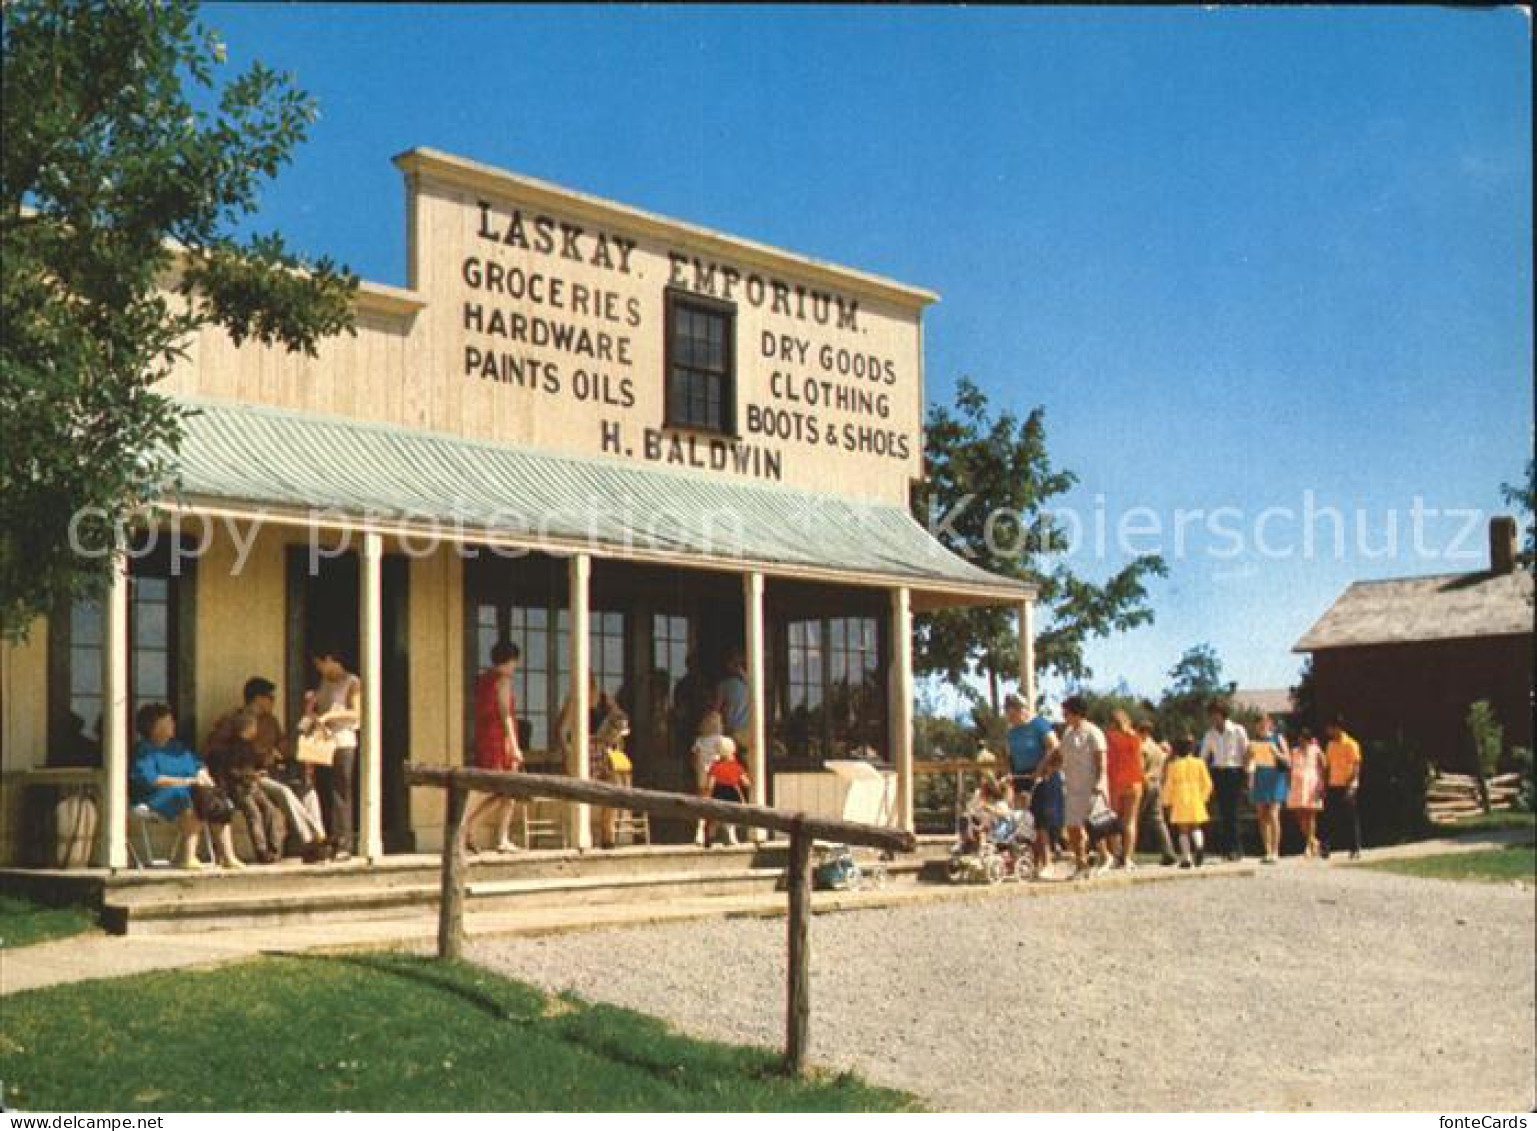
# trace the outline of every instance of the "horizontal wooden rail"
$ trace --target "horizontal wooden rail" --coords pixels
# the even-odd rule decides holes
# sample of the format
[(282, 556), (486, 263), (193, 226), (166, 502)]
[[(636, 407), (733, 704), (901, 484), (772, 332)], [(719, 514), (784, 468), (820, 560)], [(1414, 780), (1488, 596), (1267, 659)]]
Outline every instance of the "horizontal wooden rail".
[(502, 772), (463, 768), (407, 765), (404, 777), (409, 785), (446, 787), (452, 784), (461, 789), (522, 799), (547, 798), (688, 820), (702, 820), (748, 827), (763, 828), (791, 835), (802, 833), (815, 840), (869, 847), (894, 852), (913, 852), (917, 846), (914, 835), (904, 830), (742, 803), (735, 803), (676, 793), (627, 787), (558, 775)]
[(1003, 773), (1007, 772), (1007, 764), (1003, 760), (987, 761), (980, 761), (973, 759), (931, 759), (927, 760), (916, 760), (913, 764), (914, 775), (954, 774), (972, 772), (986, 772)]
[(686, 819), (762, 828), (790, 835), (789, 863), (786, 875), (788, 898), (788, 961), (786, 1066), (793, 1074), (803, 1071), (809, 1043), (809, 927), (812, 880), (812, 847), (816, 840), (875, 848), (893, 852), (914, 852), (917, 838), (909, 831), (775, 809), (546, 774), (479, 770), (459, 767), (406, 765), (404, 778), (409, 785), (444, 788), (446, 797), (439, 925), (439, 958), (458, 958), (462, 954), (464, 886), (466, 864), (463, 831), (468, 794), (478, 792), (527, 801), (545, 798)]

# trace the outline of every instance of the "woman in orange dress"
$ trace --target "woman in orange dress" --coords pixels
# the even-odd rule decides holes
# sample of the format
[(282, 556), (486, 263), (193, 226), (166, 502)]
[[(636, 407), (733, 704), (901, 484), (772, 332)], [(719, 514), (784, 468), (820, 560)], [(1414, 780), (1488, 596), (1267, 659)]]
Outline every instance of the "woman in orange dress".
[(1139, 828), (1139, 817), (1145, 784), (1142, 756), (1142, 740), (1135, 730), (1126, 711), (1117, 709), (1112, 712), (1111, 726), (1106, 732), (1107, 754), (1107, 773), (1110, 804), (1120, 819), (1121, 830), (1117, 866), (1130, 869), (1136, 867), (1134, 858)]

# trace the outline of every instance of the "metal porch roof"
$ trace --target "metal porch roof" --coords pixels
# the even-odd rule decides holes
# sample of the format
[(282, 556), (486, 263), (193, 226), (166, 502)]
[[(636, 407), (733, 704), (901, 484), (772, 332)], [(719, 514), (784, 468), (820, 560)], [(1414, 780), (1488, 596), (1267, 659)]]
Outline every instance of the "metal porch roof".
[(470, 537), (483, 533), (566, 550), (580, 545), (601, 556), (645, 558), (685, 555), (718, 562), (809, 569), (1005, 601), (1031, 596), (1029, 586), (988, 573), (946, 549), (903, 507), (599, 458), (583, 458), (368, 422), (246, 404), (184, 399), (178, 403), (191, 410), (178, 460), (180, 482), (167, 493), (187, 503), (214, 500), (246, 507), (327, 512), (327, 517), (426, 527), (451, 524)]

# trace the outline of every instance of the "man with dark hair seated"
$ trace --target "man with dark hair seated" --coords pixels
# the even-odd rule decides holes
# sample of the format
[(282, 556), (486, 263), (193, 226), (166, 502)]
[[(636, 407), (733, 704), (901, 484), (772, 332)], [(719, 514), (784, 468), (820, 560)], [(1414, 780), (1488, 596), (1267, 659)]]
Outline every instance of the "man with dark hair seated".
[[(255, 716), (256, 732), (252, 743), (256, 757), (258, 787), (268, 800), (282, 812), (289, 828), (303, 844), (305, 861), (314, 863), (323, 858), (326, 841), (320, 798), (314, 787), (312, 766), (291, 766), (285, 761), (286, 737), (275, 710), (276, 686), (270, 679), (253, 675), (243, 687), (244, 709)], [(280, 841), (276, 846), (281, 853), (282, 845)]]
[(274, 863), (281, 858), (281, 847), (286, 837), (286, 830), (281, 813), (258, 786), (258, 758), (254, 744), (258, 723), (253, 712), (241, 710), (224, 716), (213, 726), (205, 746), (205, 757), (212, 775), (245, 817), (249, 836), (257, 862), (264, 864)]

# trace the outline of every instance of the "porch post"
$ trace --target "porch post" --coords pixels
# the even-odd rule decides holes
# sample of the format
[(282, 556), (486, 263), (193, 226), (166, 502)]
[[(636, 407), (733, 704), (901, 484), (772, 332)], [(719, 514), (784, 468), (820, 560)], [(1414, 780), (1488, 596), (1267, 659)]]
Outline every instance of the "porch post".
[[(765, 640), (763, 606), (765, 579), (761, 572), (753, 571), (743, 576), (743, 588), (745, 611), (745, 656), (749, 703), (749, 757), (748, 772), (751, 780), (750, 803), (768, 806), (770, 793), (767, 777), (767, 723), (765, 711)], [(754, 828), (751, 832), (753, 839), (762, 840), (765, 834), (764, 830)]]
[[(570, 684), (568, 695), (572, 710), (567, 772), (580, 780), (590, 779), (589, 690), (589, 588), (592, 558), (587, 553), (573, 553), (568, 562), (569, 659)], [(572, 804), (570, 808), (571, 826), (568, 841), (579, 850), (592, 847), (590, 808), (587, 804)]]
[(895, 822), (901, 829), (914, 830), (914, 787), (912, 735), (913, 717), (912, 636), (911, 591), (904, 586), (890, 591), (891, 613), (891, 649), (890, 653), (888, 730), (891, 759), (897, 774), (897, 809)]
[(372, 861), (382, 855), (382, 592), (382, 538), (376, 533), (363, 533), (362, 540), (359, 617), (360, 665), (359, 675), (362, 683), (360, 734), (362, 750), (358, 768), (359, 812), (358, 854)]
[(114, 560), (110, 585), (105, 596), (103, 612), (103, 716), (100, 729), (103, 752), (98, 858), (111, 870), (127, 867), (127, 829), (130, 734), (128, 674), (129, 668), (128, 613), (130, 583), (127, 558), (119, 556)]
[(1019, 681), (1020, 694), (1030, 706), (1031, 711), (1037, 711), (1036, 694), (1035, 653), (1033, 625), (1033, 601), (1028, 599), (1018, 603)]

